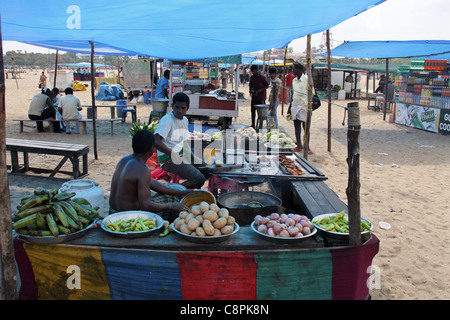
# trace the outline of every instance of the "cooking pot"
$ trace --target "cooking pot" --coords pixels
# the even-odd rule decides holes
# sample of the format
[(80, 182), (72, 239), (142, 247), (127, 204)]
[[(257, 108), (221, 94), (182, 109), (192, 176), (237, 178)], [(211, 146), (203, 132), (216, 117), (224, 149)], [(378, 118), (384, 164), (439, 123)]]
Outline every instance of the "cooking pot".
[(284, 209), (281, 205), (282, 203), (281, 199), (273, 195), (265, 193), (252, 191), (239, 191), (235, 192), (232, 192), (221, 194), (217, 200), (219, 207), (227, 208), (231, 216), (235, 218), (237, 223), (242, 226), (249, 225), (253, 222), (255, 216), (259, 214), (263, 216), (269, 215), (271, 213), (275, 212), (280, 213), (284, 213)]

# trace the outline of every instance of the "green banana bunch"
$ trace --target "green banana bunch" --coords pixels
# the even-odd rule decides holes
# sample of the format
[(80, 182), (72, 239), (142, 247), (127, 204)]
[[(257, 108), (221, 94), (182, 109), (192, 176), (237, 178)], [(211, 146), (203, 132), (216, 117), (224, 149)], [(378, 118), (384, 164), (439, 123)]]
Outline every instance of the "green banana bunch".
[(13, 214), (13, 229), (20, 234), (35, 236), (58, 236), (64, 234), (69, 234), (85, 228), (93, 222), (98, 216), (98, 207), (93, 208), (87, 199), (79, 197), (75, 197), (76, 193), (70, 192), (63, 192), (59, 193), (58, 189), (46, 190), (41, 187), (37, 187), (32, 194), (23, 197), (17, 207), (18, 211)]
[(145, 121), (142, 125), (139, 118), (138, 121), (132, 124), (131, 128), (130, 129), (130, 135), (133, 136), (139, 130), (147, 130), (153, 133), (155, 133), (157, 127), (159, 123), (159, 120), (154, 121), (149, 124), (146, 124)]

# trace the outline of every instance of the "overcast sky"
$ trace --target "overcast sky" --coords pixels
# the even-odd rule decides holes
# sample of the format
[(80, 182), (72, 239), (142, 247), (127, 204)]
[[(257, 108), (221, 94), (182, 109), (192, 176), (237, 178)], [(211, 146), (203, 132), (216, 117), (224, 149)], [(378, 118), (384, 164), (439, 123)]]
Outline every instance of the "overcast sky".
[[(354, 41), (387, 40), (450, 40), (450, 27), (448, 22), (450, 15), (450, 0), (388, 0), (383, 3), (369, 10), (349, 19), (330, 29), (331, 35), (334, 47), (340, 44), (345, 40)], [(15, 42), (3, 41), (3, 53), (12, 50), (25, 50), (28, 52), (39, 52), (46, 53), (55, 51), (34, 46), (30, 46)], [(305, 51), (306, 45), (306, 37), (292, 41), (289, 46), (293, 47), (295, 52), (301, 52)], [(322, 40), (322, 33), (312, 35), (312, 46), (319, 47)]]
[[(400, 40), (450, 40), (450, 28), (449, 24), (450, 10), (450, 0), (388, 0), (383, 3), (345, 21), (330, 29), (333, 45), (336, 46), (346, 41)], [(306, 36), (291, 42), (290, 46), (294, 47), (294, 51), (299, 52), (305, 51), (306, 45)], [(312, 35), (312, 46), (318, 47), (321, 43), (323, 33)]]

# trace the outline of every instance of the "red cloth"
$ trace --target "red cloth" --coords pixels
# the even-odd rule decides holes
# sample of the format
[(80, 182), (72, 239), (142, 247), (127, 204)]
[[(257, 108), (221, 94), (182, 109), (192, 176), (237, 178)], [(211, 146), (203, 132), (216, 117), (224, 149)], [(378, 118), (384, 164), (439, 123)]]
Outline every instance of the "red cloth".
[(177, 253), (180, 273), (181, 287), (183, 299), (188, 300), (212, 300), (216, 299), (221, 300), (253, 300), (257, 298), (256, 284), (257, 264), (255, 263), (253, 253), (237, 252), (216, 252), (202, 253)]
[(292, 87), (292, 83), (294, 76), (292, 73), (288, 73), (285, 78), (285, 83), (286, 87)]
[(162, 169), (157, 159), (157, 153), (155, 153), (146, 161), (146, 165), (150, 168), (151, 172), (151, 178), (155, 180), (165, 180), (169, 182), (171, 182), (172, 178), (169, 174)]
[[(262, 74), (258, 72), (256, 75), (252, 75), (250, 79), (249, 87), (250, 91), (256, 92), (254, 91), (267, 87), (269, 84), (266, 78)], [(253, 104), (263, 103), (265, 103), (264, 102), (266, 98), (266, 90), (262, 90), (261, 92), (252, 94), (252, 102), (256, 102)]]

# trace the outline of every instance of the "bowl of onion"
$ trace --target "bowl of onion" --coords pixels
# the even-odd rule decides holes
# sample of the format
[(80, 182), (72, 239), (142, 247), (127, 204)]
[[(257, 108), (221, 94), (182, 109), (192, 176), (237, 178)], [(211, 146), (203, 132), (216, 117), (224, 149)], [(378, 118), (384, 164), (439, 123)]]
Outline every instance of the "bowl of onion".
[(265, 239), (278, 242), (288, 243), (311, 237), (317, 233), (317, 230), (309, 219), (304, 215), (289, 213), (290, 214), (281, 213), (283, 214), (273, 213), (264, 217), (260, 215), (255, 216), (254, 220), (251, 224), (251, 229)]

